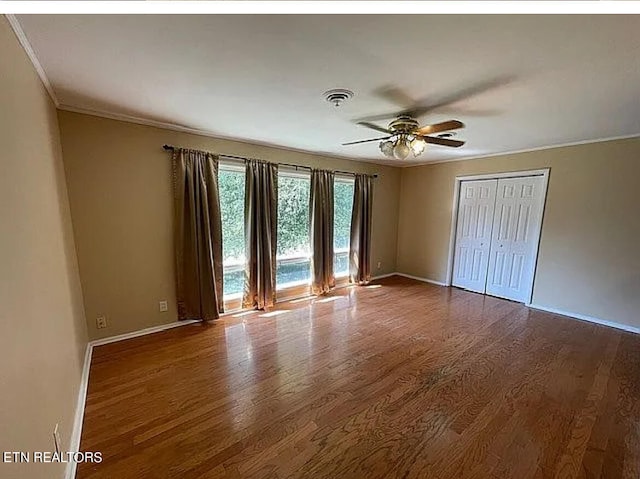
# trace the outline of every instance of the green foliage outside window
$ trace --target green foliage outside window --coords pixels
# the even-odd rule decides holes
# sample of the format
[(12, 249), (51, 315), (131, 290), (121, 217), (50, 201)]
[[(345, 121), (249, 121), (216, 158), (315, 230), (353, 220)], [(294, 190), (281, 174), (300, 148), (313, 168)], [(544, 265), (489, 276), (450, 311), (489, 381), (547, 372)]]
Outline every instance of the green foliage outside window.
[(219, 185), (220, 204), (222, 221), (223, 251), (223, 262), (236, 261), (241, 261), (244, 256), (244, 205), (245, 183), (245, 174), (241, 171), (220, 170), (218, 175)]
[(277, 256), (287, 255), (308, 254), (310, 246), (309, 233), (309, 213), (310, 179), (302, 177), (294, 177), (279, 175), (278, 180), (278, 210), (277, 243)]
[[(242, 292), (244, 277), (243, 267), (245, 249), (244, 221), (245, 175), (243, 171), (220, 169), (218, 174), (223, 241), (223, 261), (225, 265), (224, 282), (225, 295)], [(290, 176), (279, 174), (278, 182), (277, 256), (304, 256), (310, 254), (309, 217), (310, 179), (300, 176)], [(350, 230), (354, 187), (353, 182), (337, 180), (334, 184), (334, 248), (343, 250), (349, 248)], [(309, 278), (310, 259), (287, 261), (278, 265), (277, 280), (278, 285), (302, 281)], [(346, 252), (335, 255), (335, 272), (346, 274), (348, 267), (348, 257)]]
[(335, 181), (334, 186), (334, 249), (340, 249), (349, 248), (351, 219), (353, 202), (354, 186), (354, 182), (339, 181)]

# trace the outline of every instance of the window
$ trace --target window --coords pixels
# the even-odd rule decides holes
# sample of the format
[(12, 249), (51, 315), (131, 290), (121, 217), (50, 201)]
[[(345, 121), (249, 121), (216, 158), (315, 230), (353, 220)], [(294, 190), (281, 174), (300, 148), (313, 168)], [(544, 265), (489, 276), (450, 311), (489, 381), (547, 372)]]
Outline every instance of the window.
[(310, 268), (309, 208), (310, 184), (309, 174), (291, 173), (280, 171), (278, 178), (278, 211), (277, 234), (277, 254), (276, 287), (280, 289), (309, 284), (311, 275)]
[(245, 246), (244, 229), (244, 212), (245, 178), (244, 168), (240, 167), (221, 164), (218, 175), (222, 229), (223, 257), (223, 288), (225, 299), (240, 297), (243, 291), (244, 283)]
[(354, 179), (336, 178), (334, 184), (334, 273), (336, 277), (344, 277), (348, 275), (349, 269), (349, 248), (352, 210), (353, 206), (354, 184)]
[[(304, 173), (282, 170), (278, 174), (278, 199), (276, 277), (276, 288), (280, 290), (297, 287), (301, 289), (311, 283), (311, 256), (309, 222), (310, 175)], [(222, 227), (223, 259), (223, 288), (225, 301), (227, 308), (238, 307), (244, 286), (245, 244), (244, 230), (245, 173), (243, 166), (221, 163), (218, 176)], [(354, 189), (354, 179), (337, 177), (334, 183), (334, 274), (339, 278), (348, 276), (350, 231)]]

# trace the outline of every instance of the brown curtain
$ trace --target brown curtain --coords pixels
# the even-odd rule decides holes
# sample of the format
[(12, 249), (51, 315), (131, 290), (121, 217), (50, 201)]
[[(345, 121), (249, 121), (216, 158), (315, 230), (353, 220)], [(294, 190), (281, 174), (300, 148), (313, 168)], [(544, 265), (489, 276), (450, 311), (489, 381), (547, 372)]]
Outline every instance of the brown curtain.
[(275, 274), (276, 270), (277, 212), (277, 165), (259, 160), (248, 160), (246, 166), (245, 189), (245, 235), (246, 255), (245, 282), (243, 300), (243, 306), (264, 309), (275, 304), (276, 286)]
[(371, 177), (367, 175), (357, 174), (355, 179), (354, 196), (351, 226), (349, 261), (349, 276), (350, 282), (360, 284), (365, 284), (369, 282), (371, 278), (370, 264), (371, 242), (372, 194), (373, 186)]
[(176, 271), (178, 318), (182, 320), (189, 319), (210, 320), (218, 318), (223, 309), (222, 264), (222, 237), (218, 185), (218, 157), (212, 154), (195, 150), (175, 149), (173, 156), (173, 171), (174, 187)]
[(311, 173), (310, 214), (310, 232), (312, 255), (312, 294), (323, 294), (329, 292), (335, 285), (335, 279), (333, 267), (334, 253), (334, 172), (313, 169)]

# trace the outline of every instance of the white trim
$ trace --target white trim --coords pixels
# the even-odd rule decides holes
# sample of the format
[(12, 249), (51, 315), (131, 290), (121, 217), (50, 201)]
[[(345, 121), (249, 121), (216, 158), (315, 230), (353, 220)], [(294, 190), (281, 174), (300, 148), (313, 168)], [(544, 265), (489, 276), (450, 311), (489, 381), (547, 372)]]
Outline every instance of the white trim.
[[(111, 337), (92, 341), (87, 344), (79, 389), (72, 433), (69, 448), (69, 452), (79, 452), (84, 414), (86, 402), (93, 347), (154, 333), (180, 326), (199, 322), (195, 321), (180, 321)], [(543, 311), (618, 329), (640, 335), (640, 327), (636, 327), (622, 324), (572, 312), (565, 311), (536, 304), (531, 303), (524, 305), (530, 308)], [(372, 277), (372, 281), (394, 276), (399, 276), (444, 287), (448, 285), (442, 282), (398, 272), (394, 272)], [(77, 464), (73, 461), (68, 463), (65, 472), (65, 479), (75, 479)], [(340, 289), (350, 285), (346, 284), (335, 288)], [(314, 297), (312, 295), (302, 297)], [(292, 301), (292, 298), (285, 301)]]
[[(193, 324), (199, 322), (198, 320), (188, 320), (184, 321), (178, 321), (105, 338), (89, 341), (86, 348), (83, 367), (79, 389), (73, 426), (68, 452), (79, 452), (86, 401), (93, 348), (99, 346), (134, 338), (155, 333), (185, 325)], [(70, 461), (65, 468), (65, 479), (74, 479), (76, 474), (77, 463)], [(306, 294), (293, 297), (283, 298), (277, 302), (284, 302), (307, 297), (312, 298), (317, 296), (310, 294)], [(372, 280), (379, 279), (401, 274), (395, 272), (377, 276), (372, 278)], [(338, 285), (335, 289), (342, 289), (351, 285), (348, 283)], [(239, 311), (231, 311), (228, 315), (235, 314)]]
[(307, 291), (295, 291), (290, 293), (289, 295), (280, 297), (276, 299), (275, 308), (279, 304), (299, 299), (315, 297), (317, 295), (313, 295), (310, 290), (310, 285)]
[(632, 134), (620, 135), (608, 137), (604, 137), (593, 139), (580, 140), (578, 141), (554, 144), (515, 150), (462, 157), (458, 158), (452, 158), (423, 162), (405, 163), (397, 166), (405, 168), (410, 167), (426, 166), (444, 163), (462, 161), (472, 160), (519, 154), (559, 148), (606, 142), (619, 140), (636, 138), (640, 138), (640, 133), (634, 133)]
[(618, 329), (636, 334), (640, 334), (640, 327), (637, 327), (615, 322), (573, 312), (561, 310), (533, 303), (530, 303), (525, 305), (530, 308), (564, 316), (605, 326)]
[(319, 152), (294, 148), (256, 140), (248, 140), (239, 138), (222, 136), (211, 131), (182, 126), (176, 124), (143, 118), (129, 115), (79, 107), (63, 104), (57, 104), (58, 109), (66, 111), (120, 121), (199, 135), (220, 140), (239, 142), (245, 144), (263, 146), (298, 153), (336, 159), (343, 159), (357, 162), (372, 163), (377, 165), (404, 168), (433, 165), (443, 163), (480, 159), (559, 148), (634, 138), (640, 138), (640, 133), (584, 140), (502, 152), (491, 153), (480, 155), (421, 162), (408, 163), (402, 162), (394, 162), (377, 158), (356, 158), (325, 152)]
[[(200, 321), (194, 320), (186, 320), (152, 327), (132, 332), (100, 339), (89, 341), (86, 348), (82, 373), (80, 382), (72, 433), (69, 445), (69, 452), (79, 452), (86, 401), (93, 349), (95, 347), (111, 343), (146, 335), (181, 326), (195, 323)], [(70, 461), (65, 468), (65, 479), (74, 479), (76, 474), (77, 463)]]
[(131, 332), (95, 340), (90, 343), (93, 347), (129, 339), (158, 332), (159, 332), (177, 327), (201, 322), (198, 320), (183, 320), (146, 328)]
[(463, 175), (454, 177), (458, 181), (464, 181), (485, 180), (490, 179), (513, 178), (536, 176), (543, 176), (548, 175), (550, 168), (541, 168), (543, 169), (527, 170), (518, 170), (506, 172), (489, 173), (474, 175)]
[[(58, 109), (60, 110), (119, 121), (164, 129), (174, 131), (193, 134), (219, 140), (235, 142), (255, 146), (261, 146), (301, 154), (326, 158), (337, 160), (349, 160), (357, 163), (374, 164), (385, 166), (393, 166), (381, 159), (367, 158), (357, 158), (325, 152), (320, 152), (295, 148), (257, 140), (251, 140), (234, 137), (223, 136), (210, 130), (204, 130), (161, 121), (154, 120), (118, 113), (113, 113), (101, 110), (91, 109), (73, 106), (64, 104), (59, 104)], [(224, 157), (225, 153), (219, 153), (219, 156)], [(278, 160), (272, 159), (271, 161), (278, 163)]]
[(590, 139), (547, 145), (536, 147), (470, 156), (422, 162), (406, 163), (402, 162), (398, 163), (378, 158), (356, 158), (325, 152), (318, 152), (279, 145), (254, 140), (250, 141), (238, 138), (221, 136), (214, 132), (125, 114), (61, 104), (56, 95), (52, 85), (48, 78), (15, 14), (6, 13), (5, 16), (34, 67), (56, 107), (61, 110), (154, 127), (199, 135), (221, 140), (225, 140), (280, 149), (287, 151), (336, 159), (344, 159), (348, 160), (402, 168), (424, 166), (442, 163), (480, 159), (574, 146), (640, 137), (640, 133)]
[(510, 151), (490, 153), (479, 155), (420, 162), (395, 162), (378, 158), (357, 158), (326, 152), (320, 152), (284, 146), (262, 141), (223, 136), (209, 130), (204, 130), (120, 113), (114, 113), (106, 111), (86, 108), (63, 104), (55, 104), (59, 110), (82, 114), (169, 130), (199, 135), (219, 140), (232, 141), (245, 144), (269, 147), (297, 153), (336, 159), (347, 160), (364, 163), (372, 163), (377, 165), (404, 168), (434, 165), (436, 164), (496, 157), (566, 147), (634, 138), (640, 138), (640, 133), (590, 139), (542, 146)]
[(354, 175), (343, 172), (335, 172), (334, 181), (334, 182), (338, 182), (342, 183), (349, 184), (352, 186), (356, 185), (355, 184), (355, 177)]
[(310, 181), (311, 177), (311, 170), (306, 167), (294, 166), (286, 164), (284, 165), (278, 163), (278, 170), (277, 172), (278, 176), (283, 176), (283, 177), (300, 179)]
[(447, 268), (446, 281), (443, 285), (452, 286), (454, 254), (455, 255), (455, 239), (457, 225), (460, 189), (462, 181), (487, 180), (491, 179), (510, 178), (533, 176), (541, 176), (543, 181), (542, 188), (543, 193), (542, 204), (542, 209), (536, 227), (538, 233), (534, 243), (533, 266), (533, 272), (531, 284), (527, 296), (526, 304), (532, 302), (534, 284), (536, 279), (537, 263), (539, 249), (542, 232), (542, 226), (546, 205), (550, 168), (542, 168), (544, 169), (525, 170), (482, 174), (476, 175), (456, 176), (454, 180), (454, 190), (452, 210), (450, 230), (449, 247), (447, 259)]
[(220, 154), (219, 165), (219, 171), (224, 171), (229, 172), (240, 173), (245, 174), (245, 167), (240, 161), (227, 158)]
[[(72, 432), (69, 445), (69, 452), (79, 452), (86, 400), (90, 370), (93, 346), (90, 341), (86, 347), (84, 361), (78, 395)], [(77, 464), (75, 461), (69, 461), (65, 469), (65, 479), (74, 479), (76, 474)]]
[(458, 212), (460, 188), (460, 182), (457, 177), (455, 180), (454, 187), (453, 202), (451, 210), (451, 220), (449, 244), (448, 249), (446, 276), (445, 283), (448, 287), (452, 285), (453, 267), (454, 252), (455, 248), (456, 230), (458, 218)]
[(397, 272), (393, 274), (403, 277), (415, 280), (432, 284), (443, 287), (447, 287), (448, 285), (446, 283), (428, 278), (420, 277), (408, 274)]
[(55, 106), (59, 108), (60, 104), (52, 86), (29, 41), (16, 16), (12, 14), (7, 14), (5, 15), (18, 40), (32, 64), (43, 84)]
[(389, 277), (396, 275), (399, 275), (399, 273), (395, 272), (391, 272), (393, 273), (389, 273), (371, 277), (371, 281), (377, 280)]

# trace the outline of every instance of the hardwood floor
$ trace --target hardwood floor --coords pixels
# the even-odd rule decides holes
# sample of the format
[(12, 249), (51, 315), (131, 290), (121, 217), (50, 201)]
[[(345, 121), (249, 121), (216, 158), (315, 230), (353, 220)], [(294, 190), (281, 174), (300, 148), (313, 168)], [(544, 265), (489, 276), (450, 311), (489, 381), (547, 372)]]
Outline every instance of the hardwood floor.
[(285, 303), (271, 313), (254, 312), (227, 317), (207, 326), (187, 326), (94, 349), (81, 449), (103, 452), (102, 464), (80, 464), (77, 478), (435, 478), (640, 478), (640, 336), (535, 310), (508, 301), (394, 277), (369, 287), (343, 289), (328, 298)]

